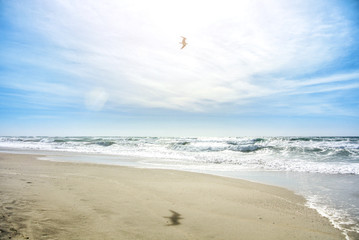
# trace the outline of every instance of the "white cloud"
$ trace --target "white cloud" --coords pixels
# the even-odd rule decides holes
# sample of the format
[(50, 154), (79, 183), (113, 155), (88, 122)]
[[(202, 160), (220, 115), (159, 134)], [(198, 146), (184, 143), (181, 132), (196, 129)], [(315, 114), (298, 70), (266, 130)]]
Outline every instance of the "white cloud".
[[(81, 77), (77, 80), (83, 83), (86, 106), (90, 109), (101, 110), (105, 104), (164, 108), (191, 111), (205, 111), (225, 103), (236, 104), (246, 103), (250, 100), (274, 94), (299, 92), (302, 87), (339, 81), (358, 76), (357, 72), (345, 76), (341, 75), (298, 81), (295, 77), (311, 73), (341, 56), (350, 43), (351, 26), (340, 11), (333, 8), (322, 9), (324, 2), (300, 1), (234, 1), (229, 0), (213, 1), (166, 1), (162, 0), (146, 1), (104, 1), (61, 0), (48, 3), (41, 1), (24, 7), (28, 27), (39, 33), (58, 48), (52, 54), (61, 61), (74, 63), (69, 71)], [(180, 50), (181, 34), (187, 37), (188, 45), (185, 49)], [(322, 91), (313, 87), (312, 91)]]
[(85, 103), (86, 107), (90, 110), (97, 111), (101, 111), (108, 99), (108, 95), (106, 91), (105, 90), (100, 88), (96, 88), (87, 93), (85, 97)]

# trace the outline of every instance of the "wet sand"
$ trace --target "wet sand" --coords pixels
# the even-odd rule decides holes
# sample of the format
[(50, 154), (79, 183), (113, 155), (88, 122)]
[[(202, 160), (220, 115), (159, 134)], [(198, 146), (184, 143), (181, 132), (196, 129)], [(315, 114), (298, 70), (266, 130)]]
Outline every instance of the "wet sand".
[(327, 219), (322, 217), (314, 210), (305, 207), (304, 199), (285, 189), (245, 181), (202, 174), (168, 170), (156, 170), (89, 164), (66, 163), (37, 160), (35, 155), (0, 153), (0, 239), (172, 239), (237, 239), (267, 239), (321, 239), (325, 240), (345, 238), (337, 229), (333, 228)]

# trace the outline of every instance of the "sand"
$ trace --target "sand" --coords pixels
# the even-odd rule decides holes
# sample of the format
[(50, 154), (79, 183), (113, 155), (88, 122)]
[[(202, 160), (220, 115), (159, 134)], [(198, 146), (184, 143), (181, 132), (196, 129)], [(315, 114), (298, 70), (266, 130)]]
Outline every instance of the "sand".
[(322, 217), (315, 211), (306, 207), (303, 198), (286, 189), (234, 179), (201, 174), (169, 170), (157, 170), (89, 164), (64, 163), (39, 160), (33, 155), (0, 153), (0, 239), (158, 239), (219, 239), (223, 240), (240, 239), (248, 240), (253, 239), (279, 240), (284, 239), (344, 239), (343, 235), (336, 229), (332, 227), (327, 219)]

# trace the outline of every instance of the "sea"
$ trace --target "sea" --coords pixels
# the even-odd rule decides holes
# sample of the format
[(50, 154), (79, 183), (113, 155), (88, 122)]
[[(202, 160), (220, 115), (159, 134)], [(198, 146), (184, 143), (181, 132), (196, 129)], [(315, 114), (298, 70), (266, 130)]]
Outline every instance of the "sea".
[(0, 140), (0, 152), (19, 152), (36, 154), (41, 153), (46, 155), (43, 160), (91, 163), (128, 166), (144, 168), (171, 169), (210, 174), (234, 178), (238, 178), (287, 188), (305, 197), (307, 206), (316, 210), (323, 216), (329, 219), (333, 226), (341, 230), (347, 240), (359, 239), (359, 137), (102, 137), (94, 136), (72, 137), (23, 136), (2, 136)]

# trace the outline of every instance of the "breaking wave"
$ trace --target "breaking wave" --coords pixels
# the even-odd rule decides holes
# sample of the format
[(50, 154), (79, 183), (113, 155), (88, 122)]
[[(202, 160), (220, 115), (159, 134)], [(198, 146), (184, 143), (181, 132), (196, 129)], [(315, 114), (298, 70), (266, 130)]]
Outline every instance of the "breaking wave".
[(231, 165), (248, 169), (276, 170), (285, 171), (306, 172), (336, 174), (359, 174), (359, 137), (272, 137), (250, 138), (243, 137), (213, 138), (172, 138), (150, 137), (0, 137), (0, 147), (5, 148), (28, 149), (52, 151), (64, 151), (88, 153), (97, 153), (126, 156), (133, 156), (154, 158), (187, 164), (214, 164)]

